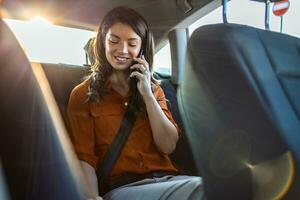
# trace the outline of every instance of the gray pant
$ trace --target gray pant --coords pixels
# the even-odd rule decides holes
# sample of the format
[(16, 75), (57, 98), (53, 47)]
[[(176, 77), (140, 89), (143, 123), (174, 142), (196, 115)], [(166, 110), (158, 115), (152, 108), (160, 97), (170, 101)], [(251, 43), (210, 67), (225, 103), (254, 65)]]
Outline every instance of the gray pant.
[(204, 191), (201, 177), (190, 176), (186, 176), (178, 175), (176, 176), (170, 175), (159, 178), (152, 178), (146, 179), (123, 186), (115, 189), (107, 193), (103, 198), (105, 200), (166, 200), (164, 199), (173, 200), (198, 200), (205, 199), (204, 195)]

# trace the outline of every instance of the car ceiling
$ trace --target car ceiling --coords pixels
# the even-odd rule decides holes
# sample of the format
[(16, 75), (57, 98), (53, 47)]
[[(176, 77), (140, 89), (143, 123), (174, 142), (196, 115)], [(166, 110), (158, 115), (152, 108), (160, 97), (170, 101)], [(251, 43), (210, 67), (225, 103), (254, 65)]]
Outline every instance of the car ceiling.
[(26, 20), (38, 15), (47, 18), (55, 24), (71, 27), (82, 28), (92, 30), (96, 30), (102, 19), (107, 12), (114, 7), (124, 5), (133, 8), (146, 18), (154, 34), (156, 49), (157, 50), (166, 44), (169, 31), (175, 28), (186, 28), (197, 19), (198, 19), (221, 5), (221, 0), (42, 0), (5, 0), (1, 2), (5, 12), (4, 17), (16, 19), (22, 19)]

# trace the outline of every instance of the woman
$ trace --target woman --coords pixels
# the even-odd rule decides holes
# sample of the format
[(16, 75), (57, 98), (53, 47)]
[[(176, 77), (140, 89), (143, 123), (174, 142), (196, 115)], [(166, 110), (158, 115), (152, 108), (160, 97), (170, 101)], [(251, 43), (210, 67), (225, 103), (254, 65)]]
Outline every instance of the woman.
[(168, 155), (174, 151), (179, 135), (178, 128), (167, 108), (164, 93), (152, 75), (153, 52), (154, 48), (152, 35), (145, 20), (134, 10), (124, 7), (119, 7), (110, 11), (104, 18), (99, 28), (95, 43), (95, 63), (92, 67), (92, 72), (89, 78), (73, 89), (69, 100), (68, 113), (72, 131), (72, 140), (76, 152), (93, 191), (93, 198), (99, 195), (95, 169), (99, 166), (107, 150), (118, 130), (126, 109), (134, 112), (137, 117), (126, 144), (106, 183), (107, 188), (104, 199), (164, 199), (164, 195), (178, 199), (186, 199), (191, 195), (197, 199), (202, 195), (201, 179), (197, 177), (180, 176), (176, 175), (177, 170), (172, 164)]

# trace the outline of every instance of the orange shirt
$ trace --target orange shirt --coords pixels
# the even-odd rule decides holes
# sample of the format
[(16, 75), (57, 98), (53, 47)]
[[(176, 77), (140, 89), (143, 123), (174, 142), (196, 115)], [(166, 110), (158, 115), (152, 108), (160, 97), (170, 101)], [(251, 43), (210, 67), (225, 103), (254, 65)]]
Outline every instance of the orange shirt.
[[(80, 160), (85, 161), (95, 168), (100, 160), (102, 160), (109, 146), (113, 140), (119, 128), (125, 112), (125, 106), (129, 96), (124, 97), (111, 88), (111, 84), (107, 84), (108, 93), (104, 97), (99, 103), (93, 102), (92, 103), (86, 102), (89, 83), (90, 81), (86, 80), (74, 88), (70, 96), (68, 108), (68, 114), (72, 131), (71, 138), (76, 152)], [(131, 133), (117, 162), (112, 171), (110, 179), (125, 172), (142, 173), (147, 173), (153, 171), (178, 171), (172, 164), (168, 156), (161, 153), (157, 148), (154, 142), (148, 116), (137, 117)], [(178, 129), (177, 125), (167, 107), (164, 93), (160, 86), (155, 86), (154, 95), (160, 106), (167, 117)]]

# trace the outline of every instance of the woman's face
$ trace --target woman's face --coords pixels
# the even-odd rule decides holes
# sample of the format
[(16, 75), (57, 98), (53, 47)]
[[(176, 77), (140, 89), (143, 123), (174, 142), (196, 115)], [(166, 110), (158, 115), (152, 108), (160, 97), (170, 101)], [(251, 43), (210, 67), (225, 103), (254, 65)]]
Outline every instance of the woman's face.
[(132, 28), (129, 25), (118, 22), (109, 28), (105, 38), (105, 51), (106, 57), (108, 61), (115, 70), (124, 70), (131, 66), (133, 61), (133, 58), (137, 57), (141, 48), (142, 42), (142, 40), (140, 36), (136, 34)]

